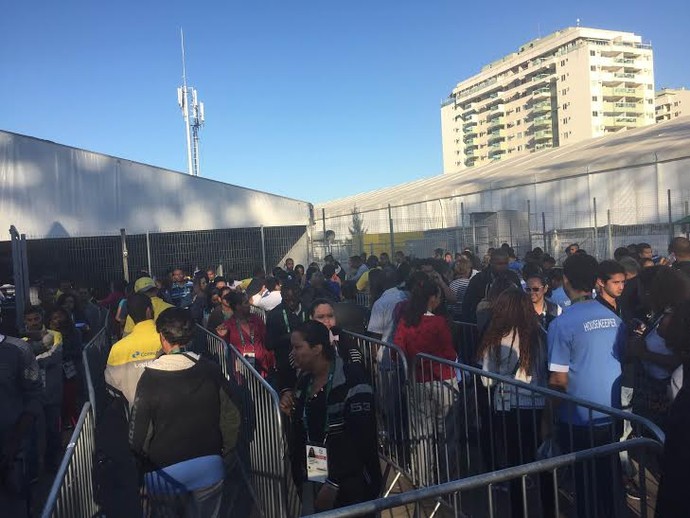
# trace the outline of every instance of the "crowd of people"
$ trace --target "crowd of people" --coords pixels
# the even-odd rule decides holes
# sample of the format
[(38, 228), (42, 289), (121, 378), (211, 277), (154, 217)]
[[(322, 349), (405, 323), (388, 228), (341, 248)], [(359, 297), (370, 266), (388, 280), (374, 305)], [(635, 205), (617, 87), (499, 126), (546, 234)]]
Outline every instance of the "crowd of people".
[[(289, 259), (268, 274), (260, 267), (247, 279), (218, 275), (213, 266), (188, 276), (180, 267), (157, 279), (141, 271), (131, 283), (112, 282), (110, 293), (97, 301), (87, 287), (66, 282), (41, 284), (37, 304), (25, 309), (24, 329), (17, 338), (0, 336), (2, 408), (2, 507), (25, 513), (29, 482), (42, 469), (55, 470), (61, 458), (64, 431), (75, 425), (81, 404), (87, 398), (82, 348), (109, 318), (117, 340), (110, 351), (103, 376), (112, 395), (128, 408), (130, 445), (151, 503), (190, 516), (216, 516), (221, 504), (225, 474), (233, 463), (243, 409), (217, 365), (195, 349), (195, 330), (201, 325), (233, 346), (277, 392), (286, 423), (293, 477), (306, 509), (325, 510), (376, 498), (383, 483), (377, 452), (376, 399), (352, 332), (396, 344), (412, 364), (419, 353), (472, 365), (529, 384), (554, 389), (574, 397), (640, 414), (657, 423), (667, 434), (657, 506), (657, 517), (683, 516), (683, 487), (688, 487), (686, 435), (690, 418), (690, 398), (682, 384), (690, 364), (690, 240), (679, 236), (671, 241), (666, 258), (653, 255), (652, 247), (644, 243), (617, 249), (612, 259), (599, 262), (575, 243), (566, 247), (563, 265), (537, 247), (520, 259), (507, 243), (479, 257), (468, 249), (457, 253), (439, 249), (431, 259), (410, 259), (403, 252), (353, 255), (345, 266), (330, 255), (306, 268)], [(572, 412), (544, 399), (494, 391), (493, 412), (500, 412), (509, 464), (528, 463), (542, 440), (559, 434), (557, 424), (568, 424), (569, 443), (580, 449), (610, 442), (610, 434), (583, 409)], [(438, 429), (462, 387), (454, 368), (441, 365), (409, 374), (435, 408)], [(613, 516), (617, 498), (624, 498), (623, 487), (605, 492), (595, 503), (578, 499), (578, 516), (589, 516), (595, 504), (599, 516)], [(510, 484), (511, 516), (520, 516), (524, 505), (520, 484)], [(620, 477), (630, 498), (638, 498), (629, 463), (622, 462)], [(459, 325), (476, 325), (478, 341), (468, 344), (457, 332)], [(542, 490), (542, 507), (547, 516), (554, 508), (551, 491)], [(609, 461), (596, 464), (601, 476), (617, 478)], [(577, 494), (588, 493), (585, 473), (576, 473)], [(539, 481), (543, 488), (554, 482), (543, 476)], [(628, 426), (620, 432), (624, 439), (632, 433)]]

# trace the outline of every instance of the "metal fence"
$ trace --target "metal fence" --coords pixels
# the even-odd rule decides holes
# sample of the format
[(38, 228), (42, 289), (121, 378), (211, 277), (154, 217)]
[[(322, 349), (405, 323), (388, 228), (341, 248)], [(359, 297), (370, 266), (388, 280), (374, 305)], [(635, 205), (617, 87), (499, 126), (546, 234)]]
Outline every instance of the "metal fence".
[[(127, 235), (125, 229), (106, 236), (70, 237), (43, 239), (33, 239), (29, 236), (26, 241), (27, 272), (31, 271), (32, 281), (46, 277), (84, 282), (93, 287), (99, 287), (111, 280), (128, 279), (139, 271), (144, 270), (161, 277), (174, 267), (181, 267), (188, 273), (211, 266), (215, 268), (221, 265), (225, 273), (232, 272), (240, 278), (250, 277), (254, 268), (261, 266), (269, 270), (280, 263), (287, 254), (293, 255), (298, 262), (308, 260), (309, 252), (306, 226), (286, 226), (282, 227), (260, 227), (233, 229), (223, 229)], [(9, 243), (0, 242), (0, 255), (9, 252)], [(5, 276), (0, 271), (0, 280)]]
[(42, 518), (57, 518), (88, 517), (95, 516), (99, 509), (94, 497), (93, 482), (93, 460), (95, 449), (95, 419), (91, 405), (88, 401), (84, 405), (67, 447), (66, 451), (41, 514)]
[[(522, 383), (510, 377), (497, 375), (471, 366), (422, 354), (416, 357), (411, 369), (414, 374), (409, 387), (409, 423), (413, 481), (419, 486), (428, 487), (479, 473), (488, 472), (535, 461), (548, 445), (568, 453), (620, 442), (626, 421), (632, 428), (632, 436), (649, 437), (662, 445), (665, 435), (655, 424), (639, 416), (531, 384)], [(655, 465), (649, 463), (641, 466), (641, 460), (623, 456), (612, 466), (597, 466), (601, 476), (614, 478), (619, 482), (610, 488), (612, 493), (624, 494), (620, 480), (632, 478)], [(584, 485), (582, 473), (573, 475), (577, 489), (576, 501), (591, 493), (591, 487)], [(538, 479), (537, 484), (543, 487), (556, 482)], [(459, 501), (447, 501), (446, 505), (458, 510)], [(450, 370), (455, 374), (454, 379), (442, 376)], [(557, 406), (557, 415), (551, 415), (548, 409)], [(545, 433), (549, 441), (542, 440)]]
[(660, 455), (661, 445), (652, 439), (640, 438), (620, 443), (615, 443), (566, 454), (488, 473), (467, 477), (427, 488), (418, 489), (350, 506), (311, 515), (310, 518), (348, 518), (360, 516), (371, 516), (396, 509), (406, 516), (432, 516), (439, 503), (451, 500), (461, 503), (455, 511), (455, 516), (466, 516), (503, 517), (509, 514), (505, 487), (517, 487), (524, 503), (519, 516), (526, 518), (552, 516), (529, 496), (534, 493), (534, 478), (546, 474), (551, 480), (560, 480), (564, 474), (573, 471), (581, 471), (587, 482), (595, 491), (587, 496), (585, 514), (581, 514), (571, 492), (556, 485), (547, 488), (552, 494), (554, 504), (552, 517), (570, 511), (570, 515), (581, 516), (606, 516), (614, 518), (630, 517), (632, 511), (643, 518), (654, 515), (653, 500), (648, 489), (656, 483), (647, 471), (641, 471), (640, 485), (641, 489), (640, 500), (632, 509), (620, 502), (607, 514), (600, 513), (593, 505), (610, 491), (610, 483), (617, 483), (615, 479), (597, 480), (597, 471), (592, 467), (598, 463), (615, 463), (622, 453), (633, 454), (642, 459)]
[(280, 518), (300, 515), (300, 502), (292, 480), (282, 419), (279, 407), (279, 396), (233, 345), (225, 343), (221, 338), (198, 326), (198, 331), (203, 338), (206, 354), (218, 362), (223, 373), (232, 385), (235, 396), (235, 402), (239, 403), (242, 422), (237, 449), (239, 459), (249, 476), (255, 504), (263, 516)]
[(112, 344), (111, 337), (107, 325), (102, 328), (96, 334), (82, 350), (82, 354), (87, 392), (91, 406), (93, 415), (96, 420), (105, 403), (107, 395), (106, 385), (104, 377), (104, 373)]
[[(590, 188), (576, 202), (561, 206), (545, 198), (544, 190), (535, 185), (533, 195), (519, 202), (494, 192), (425, 201), (398, 206), (362, 211), (351, 207), (361, 221), (358, 229), (354, 231), (353, 214), (329, 214), (325, 208), (313, 228), (322, 234), (328, 232), (330, 239), (313, 242), (314, 258), (321, 261), (328, 253), (345, 265), (349, 256), (363, 252), (378, 255), (382, 252), (392, 253), (400, 250), (413, 257), (431, 257), (437, 248), (454, 253), (467, 248), (482, 256), (489, 248), (508, 243), (520, 257), (537, 245), (558, 260), (565, 259), (565, 246), (574, 242), (599, 259), (611, 258), (616, 248), (642, 242), (649, 243), (657, 254), (665, 254), (670, 240), (675, 235), (687, 235), (690, 229), (686, 219), (690, 213), (690, 191), (655, 189), (647, 194), (638, 193), (628, 178), (615, 187), (615, 195), (602, 192), (599, 200)], [(561, 193), (555, 192), (552, 196), (557, 200)]]
[(408, 369), (406, 359), (400, 348), (393, 344), (343, 330), (341, 333), (352, 339), (362, 354), (364, 367), (376, 398), (376, 409), (379, 440), (379, 455), (386, 465), (383, 481), (388, 479), (391, 472), (396, 473), (388, 487), (384, 489), (384, 495), (389, 494), (401, 476), (412, 479), (409, 451), (407, 447), (409, 441), (406, 392)]

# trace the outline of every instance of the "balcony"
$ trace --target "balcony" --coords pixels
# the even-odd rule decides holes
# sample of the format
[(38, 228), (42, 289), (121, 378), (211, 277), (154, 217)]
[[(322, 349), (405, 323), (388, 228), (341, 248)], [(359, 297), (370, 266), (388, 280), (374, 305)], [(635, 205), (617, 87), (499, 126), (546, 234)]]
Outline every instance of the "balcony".
[(476, 103), (467, 103), (463, 108), (463, 116), (466, 116), (472, 113), (476, 113)]
[(488, 133), (488, 138), (487, 142), (488, 142), (490, 147), (493, 147), (501, 142), (505, 141), (505, 135), (502, 131), (498, 130), (491, 132)]
[(633, 128), (642, 126), (644, 123), (644, 117), (626, 116), (616, 116), (614, 117), (604, 117), (603, 122), (605, 128), (619, 128), (617, 129), (626, 128)]
[(550, 116), (546, 115), (542, 116), (534, 117), (531, 122), (534, 129), (548, 126), (549, 128), (552, 124), (552, 119)]
[(545, 73), (541, 73), (532, 77), (532, 82), (541, 82), (546, 80), (550, 78), (552, 74)]
[(544, 101), (533, 104), (531, 108), (533, 114), (542, 113), (543, 113), (547, 112), (551, 110), (551, 103), (548, 101)]
[(463, 142), (467, 143), (476, 137), (478, 133), (476, 127), (473, 127), (464, 132), (463, 138)]
[(636, 102), (620, 101), (615, 102), (605, 102), (603, 105), (603, 111), (606, 113), (614, 112), (637, 113), (643, 113), (644, 109), (641, 103)]
[(604, 98), (611, 97), (619, 98), (624, 97), (640, 98), (644, 97), (644, 96), (641, 90), (637, 88), (621, 87), (615, 88), (605, 87), (601, 90)]
[(505, 127), (505, 118), (501, 116), (500, 117), (496, 117), (491, 119), (488, 124), (487, 129), (490, 134), (493, 130), (497, 129), (501, 129)]
[(534, 137), (535, 141), (539, 142), (540, 141), (549, 140), (553, 138), (553, 134), (551, 129), (546, 130), (536, 131), (534, 135)]
[(505, 105), (502, 103), (491, 106), (489, 109), (491, 113), (490, 117), (496, 116), (505, 113)]
[(550, 88), (538, 88), (532, 92), (532, 98), (534, 101), (544, 99), (551, 96), (551, 92)]
[(477, 159), (480, 158), (477, 156), (468, 156), (464, 162), (466, 167), (472, 167)]
[(499, 143), (499, 145), (491, 146), (489, 148), (488, 154), (488, 158), (491, 159), (500, 158), (501, 155), (505, 154), (506, 150), (501, 148)]

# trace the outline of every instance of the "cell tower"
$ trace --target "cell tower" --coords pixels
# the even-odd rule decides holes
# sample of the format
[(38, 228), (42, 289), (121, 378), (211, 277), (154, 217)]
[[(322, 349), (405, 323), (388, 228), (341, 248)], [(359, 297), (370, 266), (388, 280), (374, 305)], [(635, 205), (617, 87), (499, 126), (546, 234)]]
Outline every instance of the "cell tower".
[(204, 106), (203, 102), (199, 102), (196, 89), (192, 87), (187, 87), (185, 56), (184, 36), (181, 28), (182, 72), (182, 78), (183, 82), (182, 86), (177, 88), (178, 104), (182, 112), (185, 125), (188, 172), (190, 175), (199, 176), (200, 171), (199, 156), (199, 132), (204, 123)]

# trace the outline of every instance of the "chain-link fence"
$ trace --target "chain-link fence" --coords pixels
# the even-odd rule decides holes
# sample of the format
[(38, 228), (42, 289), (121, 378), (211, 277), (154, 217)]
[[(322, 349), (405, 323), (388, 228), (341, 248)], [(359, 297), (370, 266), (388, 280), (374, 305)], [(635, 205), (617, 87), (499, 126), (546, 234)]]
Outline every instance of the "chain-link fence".
[[(674, 236), (687, 234), (690, 230), (689, 206), (690, 194), (688, 190), (664, 191), (646, 196), (634, 191), (627, 185), (621, 185), (618, 193), (608, 193), (603, 203), (595, 197), (578, 199), (577, 203), (548, 210), (539, 210), (535, 202), (527, 199), (519, 203), (506, 200), (466, 204), (462, 197), (442, 199), (374, 210), (360, 211), (354, 206), (349, 214), (329, 215), (326, 208), (314, 226), (328, 239), (314, 240), (313, 257), (318, 261), (329, 253), (345, 265), (349, 256), (363, 252), (368, 254), (393, 253), (399, 250), (410, 256), (419, 258), (433, 256), (436, 249), (454, 253), (468, 248), (481, 256), (490, 248), (506, 243), (513, 247), (520, 258), (537, 246), (560, 261), (565, 258), (565, 247), (574, 242), (600, 260), (612, 257), (616, 248), (634, 243), (649, 243), (657, 254), (666, 254), (669, 241)], [(501, 207), (497, 210), (475, 210), (492, 207)]]
[[(286, 256), (293, 256), (297, 262), (307, 261), (309, 251), (306, 226), (282, 226), (171, 232), (128, 235), (125, 229), (116, 235), (43, 239), (26, 239), (26, 254), (28, 270), (32, 283), (44, 277), (83, 282), (93, 287), (115, 280), (134, 276), (135, 272), (143, 270), (160, 277), (174, 267), (181, 267), (188, 273), (209, 267), (217, 268), (221, 266), (225, 273), (231, 272), (239, 278), (251, 277), (253, 269), (260, 266), (269, 270), (283, 261)], [(1, 242), (0, 254), (9, 253), (10, 242)], [(9, 281), (17, 276), (8, 271), (1, 276)]]

